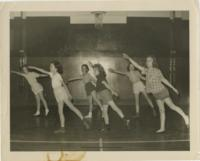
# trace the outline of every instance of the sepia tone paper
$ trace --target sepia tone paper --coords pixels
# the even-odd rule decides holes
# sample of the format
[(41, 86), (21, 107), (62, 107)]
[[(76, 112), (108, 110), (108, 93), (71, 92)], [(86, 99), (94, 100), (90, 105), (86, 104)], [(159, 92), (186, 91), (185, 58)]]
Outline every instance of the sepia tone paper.
[(81, 1), (43, 2), (10, 2), (0, 3), (0, 33), (1, 37), (0, 46), (1, 81), (0, 79), (1, 87), (1, 142), (1, 153), (2, 161), (43, 161), (47, 160), (47, 154), (55, 153), (59, 156), (61, 152), (39, 152), (41, 151), (33, 152), (11, 152), (10, 149), (10, 81), (10, 64), (9, 66), (10, 58), (10, 44), (9, 29), (10, 12), (17, 11), (94, 11), (98, 10), (102, 11), (136, 11), (140, 10), (142, 11), (157, 10), (161, 11), (172, 10), (189, 10), (190, 18), (190, 90), (190, 140), (191, 138), (190, 147), (190, 151), (166, 151), (164, 152), (160, 151), (138, 152), (140, 151), (122, 152), (87, 152), (82, 160), (89, 161), (113, 161), (111, 160), (119, 161), (142, 160), (175, 159), (190, 160), (199, 158), (200, 145), (199, 126), (200, 121), (199, 116), (200, 112), (199, 107), (199, 70), (199, 36), (199, 12), (197, 6), (197, 2), (194, 0), (170, 0), (166, 1), (158, 0), (151, 0), (113, 1), (85, 1)]

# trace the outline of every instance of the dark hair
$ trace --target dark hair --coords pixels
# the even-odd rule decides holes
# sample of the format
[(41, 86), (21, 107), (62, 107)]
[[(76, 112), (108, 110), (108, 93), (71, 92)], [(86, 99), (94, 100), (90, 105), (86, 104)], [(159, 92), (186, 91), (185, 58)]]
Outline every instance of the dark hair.
[(89, 69), (89, 68), (87, 64), (83, 64), (82, 63), (81, 68), (85, 67), (88, 73)]
[(99, 75), (104, 76), (102, 77), (106, 77), (106, 73), (102, 65), (100, 64), (95, 64), (94, 63), (93, 68), (97, 68), (99, 71)]
[(55, 68), (56, 68), (58, 73), (63, 74), (63, 67), (60, 62), (55, 60), (56, 61), (52, 61), (51, 64), (54, 64)]
[(149, 55), (145, 58), (148, 58), (149, 57), (153, 59), (153, 61), (152, 66), (158, 68), (159, 67), (156, 57), (153, 55)]

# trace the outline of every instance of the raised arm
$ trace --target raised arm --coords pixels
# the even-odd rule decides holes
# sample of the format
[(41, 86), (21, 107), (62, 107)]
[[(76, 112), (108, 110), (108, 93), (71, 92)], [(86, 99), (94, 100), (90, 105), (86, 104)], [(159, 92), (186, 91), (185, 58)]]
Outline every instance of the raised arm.
[(50, 72), (47, 71), (43, 69), (33, 66), (28, 66), (29, 69), (33, 69), (48, 75), (50, 75)]
[(163, 84), (164, 84), (170, 88), (178, 95), (179, 93), (177, 89), (164, 77), (162, 79)]
[(122, 76), (126, 76), (126, 74), (122, 72), (115, 70), (111, 68), (109, 68), (108, 71), (112, 73), (118, 74)]
[(20, 76), (24, 76), (23, 77), (25, 76), (23, 73), (15, 71), (11, 71), (11, 73), (16, 74)]
[(97, 80), (95, 76), (93, 74), (89, 73), (90, 74), (90, 78), (91, 82), (95, 85)]
[(90, 60), (88, 63), (89, 67), (89, 69), (93, 71), (93, 72), (90, 72), (90, 73), (95, 80), (95, 83), (97, 79), (94, 73), (94, 71), (93, 64)]
[(144, 67), (140, 65), (128, 56), (127, 54), (123, 53), (122, 56), (123, 54), (123, 58), (124, 58), (130, 62), (132, 64), (138, 69), (143, 72), (145, 68)]
[(93, 69), (93, 63), (90, 61), (88, 61), (88, 63), (89, 67)]

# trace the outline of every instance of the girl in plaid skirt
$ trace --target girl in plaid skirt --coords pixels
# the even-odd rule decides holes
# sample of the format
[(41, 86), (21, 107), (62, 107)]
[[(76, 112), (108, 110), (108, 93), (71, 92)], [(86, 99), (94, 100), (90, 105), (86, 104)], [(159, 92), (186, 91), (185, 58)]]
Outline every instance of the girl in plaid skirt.
[(141, 66), (128, 56), (129, 55), (123, 54), (123, 57), (129, 61), (131, 63), (145, 75), (146, 75), (146, 89), (147, 93), (152, 93), (154, 97), (159, 108), (160, 114), (160, 128), (155, 132), (160, 133), (165, 132), (165, 108), (164, 104), (167, 104), (168, 107), (178, 113), (184, 120), (187, 127), (189, 126), (189, 119), (187, 115), (185, 114), (181, 108), (174, 104), (170, 96), (167, 88), (165, 87), (167, 86), (173, 90), (176, 94), (179, 94), (178, 90), (175, 88), (174, 88), (172, 84), (170, 84), (168, 80), (163, 76), (161, 70), (155, 67), (157, 66), (156, 59), (152, 56), (148, 56), (146, 59), (146, 64), (147, 68)]

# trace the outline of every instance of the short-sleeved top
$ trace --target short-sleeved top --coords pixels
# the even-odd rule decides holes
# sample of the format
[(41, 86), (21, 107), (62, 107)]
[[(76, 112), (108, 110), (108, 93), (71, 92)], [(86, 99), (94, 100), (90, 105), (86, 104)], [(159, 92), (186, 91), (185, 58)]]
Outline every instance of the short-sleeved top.
[(159, 69), (155, 68), (149, 68), (151, 69), (147, 69), (146, 72), (146, 91), (149, 93), (157, 93), (163, 90), (165, 87), (162, 83), (162, 79), (164, 78), (162, 73)]
[(96, 87), (96, 91), (99, 92), (104, 90), (107, 89), (105, 85), (104, 86), (103, 81), (107, 82), (106, 77), (102, 76), (103, 75), (99, 75), (97, 76)]
[(38, 73), (32, 72), (27, 73), (29, 74), (24, 74), (24, 76), (30, 85), (30, 86), (34, 86), (35, 84), (39, 84), (37, 80), (37, 79), (40, 75)]
[(132, 83), (136, 83), (140, 81), (140, 73), (137, 71), (130, 71), (126, 73), (126, 75)]
[(93, 83), (94, 81), (94, 79), (90, 73), (86, 73), (88, 74), (82, 75), (84, 85), (85, 84), (86, 84), (90, 82)]
[(50, 74), (52, 86), (54, 89), (57, 88), (62, 87), (62, 84), (63, 80), (60, 74), (58, 73), (54, 74), (50, 73), (49, 76)]

